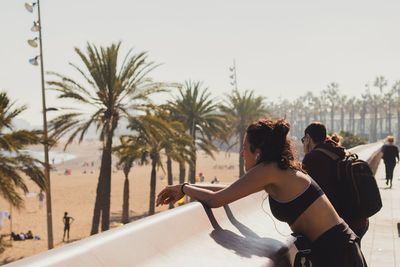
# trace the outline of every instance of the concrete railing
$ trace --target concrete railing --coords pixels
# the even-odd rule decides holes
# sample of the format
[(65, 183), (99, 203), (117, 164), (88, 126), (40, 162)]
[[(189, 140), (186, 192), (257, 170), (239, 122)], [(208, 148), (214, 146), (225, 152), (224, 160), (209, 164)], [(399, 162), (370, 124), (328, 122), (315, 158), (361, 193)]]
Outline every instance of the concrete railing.
[(381, 150), (382, 144), (383, 146), (383, 141), (379, 141), (379, 142), (363, 145), (358, 146), (348, 150), (351, 151), (349, 152), (356, 153), (359, 157), (359, 158), (368, 162), (370, 166), (373, 173), (375, 174), (382, 156)]
[(265, 203), (265, 210), (269, 212), (268, 201), (264, 201), (266, 194), (257, 193), (235, 202), (224, 208), (212, 209), (204, 209), (200, 203), (194, 202), (123, 226), (117, 229), (110, 230), (77, 242), (24, 259), (8, 265), (9, 266), (69, 266), (212, 266), (290, 266), (290, 259), (294, 256), (295, 250), (289, 227), (285, 224), (276, 221), (276, 227), (283, 235), (278, 233), (271, 218), (263, 211), (261, 204)]
[[(133, 222), (116, 229), (110, 230), (74, 243), (33, 256), (7, 265), (11, 267), (22, 266), (69, 266), (196, 266), (277, 266), (281, 267), (292, 266), (296, 250), (293, 243), (294, 239), (288, 226), (272, 218), (266, 198), (266, 193), (261, 192), (249, 196), (222, 208), (212, 209), (204, 208), (198, 201)], [(357, 147), (351, 150), (358, 154), (360, 158), (374, 162), (377, 158), (377, 153), (382, 143)]]

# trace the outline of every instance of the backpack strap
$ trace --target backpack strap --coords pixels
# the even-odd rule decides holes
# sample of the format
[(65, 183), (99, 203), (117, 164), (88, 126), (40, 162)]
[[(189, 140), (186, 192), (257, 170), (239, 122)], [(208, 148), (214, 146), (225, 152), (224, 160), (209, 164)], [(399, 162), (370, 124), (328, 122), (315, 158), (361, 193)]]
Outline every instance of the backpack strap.
[(326, 149), (322, 148), (317, 148), (313, 150), (319, 151), (331, 158), (331, 159), (335, 161), (339, 159), (339, 156), (336, 154)]

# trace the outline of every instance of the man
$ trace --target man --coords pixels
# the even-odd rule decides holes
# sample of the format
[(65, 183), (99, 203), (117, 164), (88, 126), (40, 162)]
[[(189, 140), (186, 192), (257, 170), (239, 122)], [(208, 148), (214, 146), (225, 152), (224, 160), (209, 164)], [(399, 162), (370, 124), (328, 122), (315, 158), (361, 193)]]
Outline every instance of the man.
[(396, 158), (398, 164), (399, 160), (399, 151), (397, 146), (393, 144), (394, 142), (394, 137), (392, 136), (388, 136), (387, 139), (387, 144), (383, 145), (382, 149), (381, 150), (383, 154), (382, 158), (383, 158), (385, 166), (386, 174), (386, 185), (389, 185), (389, 188), (392, 188), (392, 184), (393, 174), (396, 163)]
[(63, 220), (64, 226), (63, 243), (65, 239), (65, 235), (67, 234), (67, 239), (69, 242), (69, 238), (70, 226), (74, 220), (74, 218), (69, 216), (67, 212), (65, 212), (64, 215)]
[(337, 181), (337, 162), (320, 150), (318, 149), (323, 149), (335, 154), (341, 159), (345, 158), (346, 153), (344, 148), (340, 146), (335, 142), (327, 138), (327, 134), (326, 127), (322, 124), (318, 122), (313, 122), (304, 130), (304, 136), (301, 140), (303, 145), (305, 156), (303, 160), (303, 167), (308, 173), (319, 185), (325, 193), (332, 204), (338, 213), (346, 222), (350, 227), (361, 239), (368, 229), (369, 223), (368, 218), (352, 219), (344, 217), (341, 211), (346, 204), (344, 200), (340, 198), (340, 189)]

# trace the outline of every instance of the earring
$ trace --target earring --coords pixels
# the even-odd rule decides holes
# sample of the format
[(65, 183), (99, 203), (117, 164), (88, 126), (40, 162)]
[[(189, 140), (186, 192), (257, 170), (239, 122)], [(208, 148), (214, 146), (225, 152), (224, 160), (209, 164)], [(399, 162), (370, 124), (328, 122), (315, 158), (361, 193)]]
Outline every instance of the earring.
[(257, 162), (259, 159), (260, 155), (261, 154), (257, 153), (255, 158)]

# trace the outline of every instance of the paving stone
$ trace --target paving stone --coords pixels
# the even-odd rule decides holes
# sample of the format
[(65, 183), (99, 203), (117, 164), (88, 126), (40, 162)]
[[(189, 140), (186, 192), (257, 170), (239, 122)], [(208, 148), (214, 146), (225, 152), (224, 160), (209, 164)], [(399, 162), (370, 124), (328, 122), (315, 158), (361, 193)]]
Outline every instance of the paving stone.
[(363, 252), (369, 267), (400, 267), (400, 240), (397, 223), (400, 223), (400, 178), (400, 165), (396, 166), (394, 173), (393, 185), (392, 189), (388, 189), (385, 183), (385, 169), (383, 161), (381, 161), (376, 174), (377, 182), (380, 189), (383, 205), (382, 210), (374, 216), (370, 218), (370, 227), (362, 241), (362, 250)]

